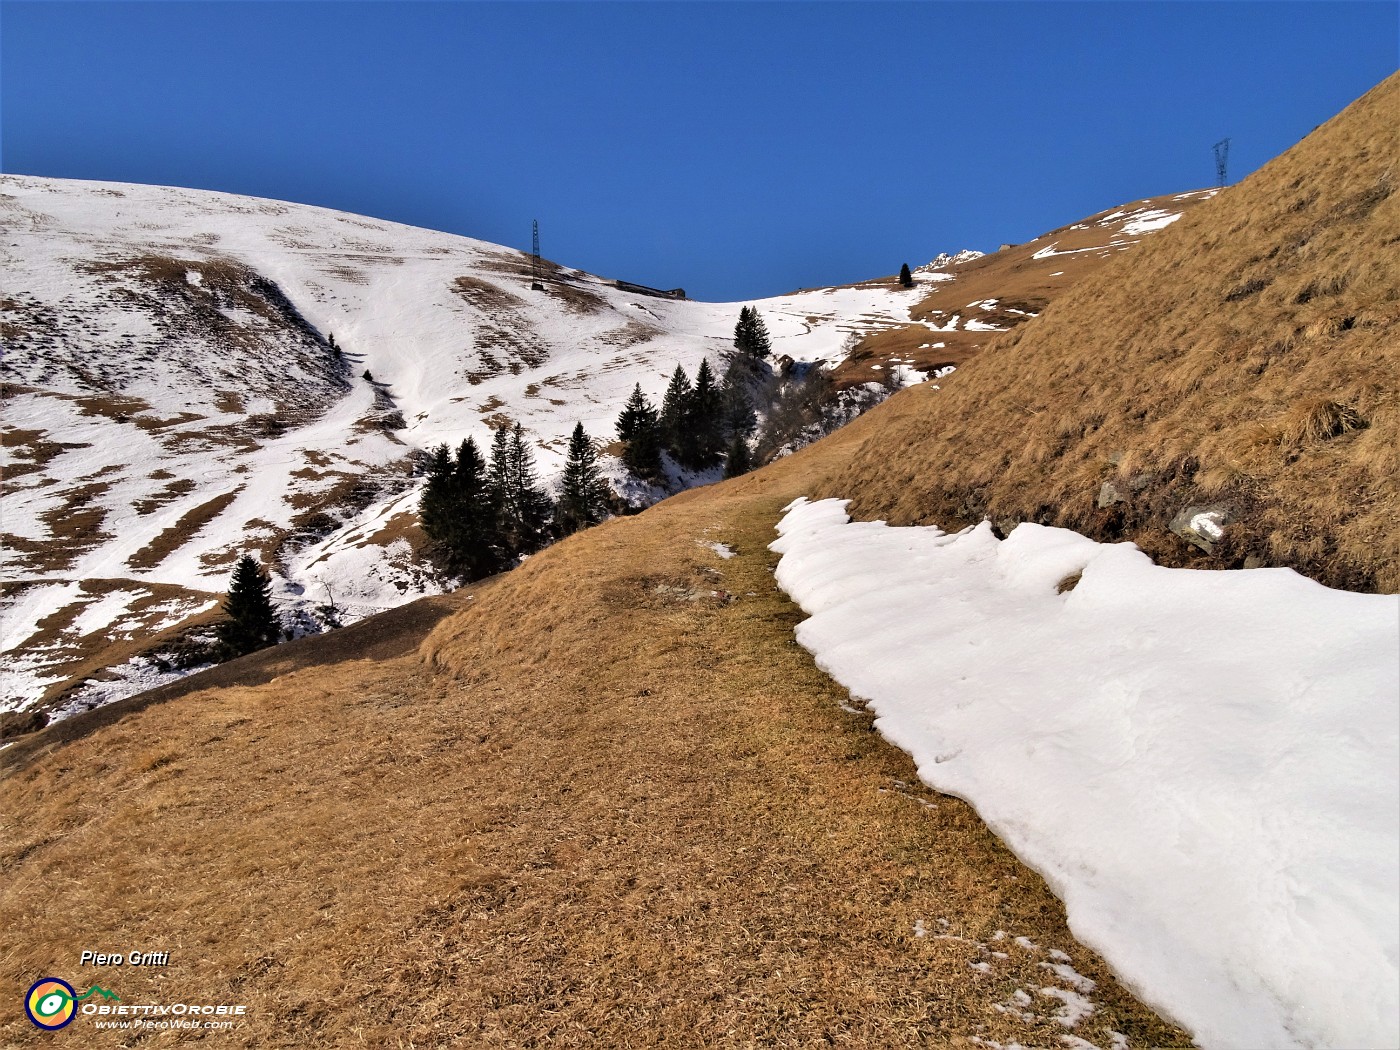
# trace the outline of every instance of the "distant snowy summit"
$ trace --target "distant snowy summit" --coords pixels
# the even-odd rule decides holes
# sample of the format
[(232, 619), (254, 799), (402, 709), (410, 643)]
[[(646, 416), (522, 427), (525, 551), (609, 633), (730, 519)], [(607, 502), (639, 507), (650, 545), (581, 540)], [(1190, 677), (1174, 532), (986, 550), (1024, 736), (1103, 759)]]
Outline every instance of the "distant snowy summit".
[(917, 267), (915, 272), (931, 272), (945, 269), (949, 267), (983, 257), (985, 253), (975, 250), (965, 249), (954, 254), (946, 253), (941, 253), (927, 264)]

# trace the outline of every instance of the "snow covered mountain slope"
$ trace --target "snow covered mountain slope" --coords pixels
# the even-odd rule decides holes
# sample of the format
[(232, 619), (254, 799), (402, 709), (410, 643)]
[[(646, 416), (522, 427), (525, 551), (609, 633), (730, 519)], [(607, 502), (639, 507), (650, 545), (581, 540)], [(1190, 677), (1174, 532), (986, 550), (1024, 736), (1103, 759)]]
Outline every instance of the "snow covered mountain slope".
[[(347, 620), (436, 589), (413, 564), (410, 539), (416, 499), (411, 472), (414, 451), (474, 435), (483, 443), (503, 420), (520, 421), (537, 440), (542, 473), (554, 474), (574, 423), (605, 439), (634, 382), (657, 399), (677, 362), (691, 373), (706, 355), (715, 363), (730, 344), (738, 306), (649, 297), (582, 272), (544, 263), (544, 292), (532, 291), (528, 255), (471, 239), (311, 207), (203, 191), (6, 176), (0, 179), (0, 262), (6, 275), (2, 302), (5, 487), (0, 513), (5, 560), (0, 705), (14, 707), (52, 696), (74, 678), (131, 655), (162, 633), (212, 608), (238, 554), (252, 548), (283, 568), (279, 597), (288, 614), (330, 604)], [(759, 302), (777, 352), (799, 360), (837, 357), (850, 334), (905, 321), (916, 292), (868, 287), (812, 292)]]
[[(4, 581), (0, 599), (0, 710), (53, 701), (76, 682), (120, 664), (119, 681), (70, 697), (79, 706), (156, 681), (162, 668), (126, 661), (213, 613), (235, 558), (250, 549), (277, 570), (277, 596), (287, 622), (312, 630), (327, 612), (345, 623), (440, 588), (417, 563), (415, 452), (474, 435), (483, 445), (501, 422), (518, 420), (536, 440), (541, 473), (554, 475), (575, 422), (604, 441), (635, 382), (657, 401), (677, 362), (691, 374), (705, 356), (715, 365), (730, 346), (740, 304), (708, 304), (650, 295), (545, 260), (536, 291), (527, 254), (472, 239), (306, 206), (205, 191), (0, 175), (0, 322), (5, 486), (0, 502)], [(835, 365), (872, 338), (915, 332), (911, 353), (856, 351), (846, 383), (880, 379), (885, 368), (932, 369), (948, 341), (982, 340), (1008, 312), (995, 304), (997, 274), (1014, 281), (1004, 253), (918, 276), (912, 290), (886, 280), (757, 300), (777, 357)], [(970, 292), (981, 304), (953, 319), (924, 307), (935, 295), (955, 296), (972, 264), (983, 268)], [(1140, 207), (1085, 226), (1117, 238)]]

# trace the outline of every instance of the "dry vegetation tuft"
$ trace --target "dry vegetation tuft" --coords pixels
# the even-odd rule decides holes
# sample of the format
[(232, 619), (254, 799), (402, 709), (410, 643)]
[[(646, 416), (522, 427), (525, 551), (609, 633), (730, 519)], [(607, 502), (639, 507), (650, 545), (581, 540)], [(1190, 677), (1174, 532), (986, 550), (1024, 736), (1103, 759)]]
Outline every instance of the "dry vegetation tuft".
[[(1055, 301), (1042, 316), (999, 337), (936, 390), (919, 388), (900, 396), (918, 404), (901, 423), (875, 428), (869, 448), (824, 483), (822, 493), (852, 497), (854, 514), (955, 528), (989, 516), (1003, 530), (1022, 520), (1067, 526), (1104, 540), (1131, 539), (1166, 564), (1228, 567), (1256, 564), (1288, 565), (1331, 586), (1391, 592), (1400, 588), (1400, 249), (1400, 197), (1393, 193), (1400, 144), (1400, 78), (1392, 77), (1276, 161), (1210, 200)], [(1168, 532), (1167, 524), (1182, 507), (1206, 502), (1227, 504), (1237, 517), (1213, 555), (1203, 554)], [(1104, 481), (1132, 496), (1103, 509), (1096, 504)]]

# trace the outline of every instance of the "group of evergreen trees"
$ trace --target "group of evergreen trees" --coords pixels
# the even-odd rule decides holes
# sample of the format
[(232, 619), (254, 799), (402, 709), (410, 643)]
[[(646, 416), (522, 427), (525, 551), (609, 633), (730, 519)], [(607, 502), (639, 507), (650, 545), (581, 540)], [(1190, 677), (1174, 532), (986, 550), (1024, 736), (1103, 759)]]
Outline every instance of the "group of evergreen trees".
[(693, 384), (681, 365), (677, 364), (659, 410), (648, 400), (637, 383), (617, 422), (617, 434), (624, 445), (623, 464), (640, 477), (657, 481), (662, 475), (661, 451), (666, 451), (676, 463), (690, 470), (707, 470), (725, 461), (727, 477), (745, 473), (751, 467), (747, 442), (757, 422), (748, 391), (749, 363), (737, 358), (730, 365), (723, 380), (718, 382), (707, 359), (701, 360)]
[(728, 477), (738, 476), (752, 468), (748, 441), (758, 424), (751, 392), (767, 380), (768, 370), (763, 360), (772, 353), (767, 328), (755, 307), (742, 307), (734, 336), (735, 354), (719, 381), (707, 358), (700, 362), (693, 383), (679, 364), (673, 373), (659, 409), (648, 400), (637, 383), (617, 422), (617, 435), (624, 445), (623, 462), (637, 476), (654, 481), (661, 478), (663, 449), (680, 466), (693, 470), (707, 470), (724, 461)]
[[(475, 580), (508, 567), (521, 555), (539, 550), (557, 535), (566, 535), (599, 522), (608, 515), (610, 493), (598, 466), (595, 450), (581, 423), (573, 429), (557, 504), (538, 484), (532, 452), (520, 424), (500, 427), (494, 434), (489, 462), (484, 459), (474, 439), (463, 441), (454, 455), (445, 444), (432, 451), (428, 469), (428, 481), (419, 507), (422, 526), (432, 543), (434, 554), (448, 573)], [(214, 655), (228, 660), (276, 644), (284, 630), (270, 597), (270, 578), (254, 557), (246, 554), (237, 562), (223, 608), (226, 618), (217, 625), (218, 645)]]
[(511, 566), (520, 555), (537, 551), (557, 535), (568, 534), (601, 521), (608, 511), (608, 489), (601, 476), (592, 444), (580, 422), (573, 431), (557, 504), (538, 484), (533, 456), (519, 423), (496, 430), (488, 464), (472, 437), (461, 443), (454, 455), (445, 444), (434, 450), (428, 468), (428, 480), (419, 506), (422, 526), (445, 570), (468, 579), (477, 579)]

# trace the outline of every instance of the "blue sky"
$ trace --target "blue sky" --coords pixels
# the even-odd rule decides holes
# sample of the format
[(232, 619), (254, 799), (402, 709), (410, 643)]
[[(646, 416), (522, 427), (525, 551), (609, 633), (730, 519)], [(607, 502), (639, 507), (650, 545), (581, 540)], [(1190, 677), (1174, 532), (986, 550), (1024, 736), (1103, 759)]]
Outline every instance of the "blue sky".
[(527, 248), (532, 218), (540, 219), (543, 253), (567, 265), (728, 301), (877, 276), (963, 246), (991, 250), (1128, 200), (1214, 184), (1211, 143), (1230, 135), (1232, 181), (1281, 152), (1398, 68), (1400, 4), (1384, 3), (822, 3), (4, 2), (0, 2), (0, 171), (212, 188), (340, 208)]

